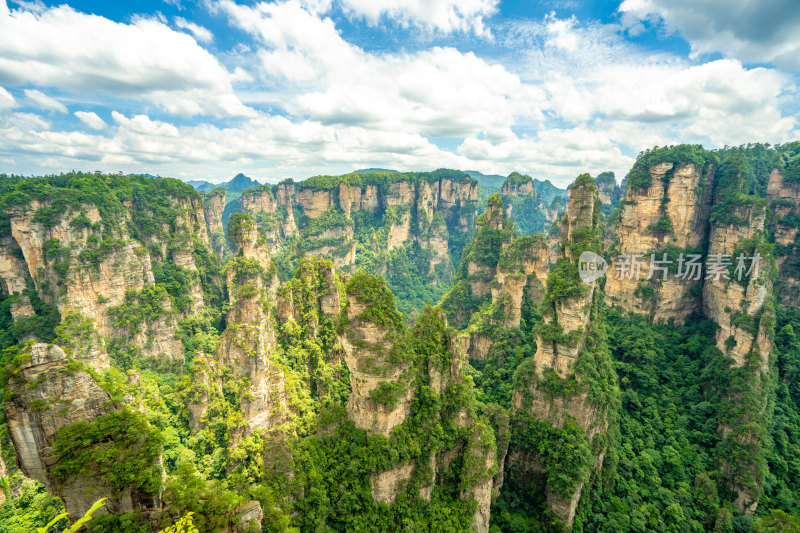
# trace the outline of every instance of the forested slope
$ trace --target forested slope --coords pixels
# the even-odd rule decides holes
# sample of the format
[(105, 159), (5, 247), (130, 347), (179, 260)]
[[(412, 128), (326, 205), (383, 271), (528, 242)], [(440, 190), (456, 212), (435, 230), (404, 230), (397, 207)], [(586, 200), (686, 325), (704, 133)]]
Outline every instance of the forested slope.
[[(530, 177), (512, 174), (479, 216), (475, 181), (448, 173), (360, 173), (250, 189), (242, 195), (242, 209), (223, 231), (220, 193), (200, 193), (175, 179), (78, 173), (38, 178), (0, 178), (0, 310), (3, 404), (0, 530), (27, 531), (43, 526), (63, 508), (77, 518), (99, 497), (108, 497), (106, 509), (89, 523), (90, 531), (157, 531), (190, 513), (199, 530), (308, 531), (794, 531), (800, 529), (800, 388), (797, 234), (800, 211), (800, 143), (775, 147), (751, 145), (712, 152), (697, 146), (658, 148), (642, 153), (626, 179), (624, 196), (610, 175), (580, 175), (569, 189), (569, 203), (547, 234), (518, 231), (513, 200), (536, 189)], [(711, 276), (677, 277), (680, 256), (757, 255), (762, 266), (737, 280), (735, 259)], [(629, 253), (675, 263), (652, 275), (645, 261), (639, 279), (615, 275)], [(611, 264), (606, 276), (586, 283), (580, 276), (580, 256), (591, 250)]]

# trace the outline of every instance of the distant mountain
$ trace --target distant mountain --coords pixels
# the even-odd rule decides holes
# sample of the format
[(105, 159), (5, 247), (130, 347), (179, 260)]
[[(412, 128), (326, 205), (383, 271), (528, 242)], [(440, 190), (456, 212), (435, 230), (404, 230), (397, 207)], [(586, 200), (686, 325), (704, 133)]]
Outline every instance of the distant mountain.
[(483, 186), (499, 189), (501, 188), (506, 178), (503, 176), (495, 174), (489, 175), (484, 174), (478, 171), (469, 170), (464, 172), (478, 181), (480, 185), (485, 185)]
[(399, 171), (391, 169), (375, 168), (368, 168), (366, 169), (360, 169), (353, 172), (354, 173), (365, 173), (386, 172), (390, 172), (395, 173)]
[(247, 176), (242, 173), (238, 173), (230, 181), (219, 183), (214, 183), (204, 180), (193, 180), (185, 182), (194, 187), (197, 191), (204, 192), (209, 192), (216, 188), (222, 188), (225, 192), (225, 207), (222, 216), (222, 222), (226, 226), (231, 214), (235, 212), (239, 212), (241, 208), (239, 200), (244, 190), (252, 188), (261, 185), (261, 182)]
[(249, 188), (261, 185), (261, 183), (241, 173), (240, 173), (228, 182), (220, 185), (223, 188), (228, 191), (241, 192)]
[(186, 182), (197, 190), (207, 192), (218, 186), (219, 185), (207, 181), (201, 180), (191, 180)]
[(204, 180), (196, 180), (186, 181), (189, 185), (193, 186), (196, 190), (206, 192), (210, 191), (217, 187), (220, 187), (229, 192), (238, 192), (240, 193), (246, 189), (260, 185), (261, 183), (241, 173), (239, 173), (227, 182), (218, 183), (214, 183)]
[(561, 189), (555, 186), (548, 180), (540, 180), (533, 178), (533, 183), (535, 191), (540, 194), (545, 205), (549, 205), (555, 197), (566, 197), (566, 189)]

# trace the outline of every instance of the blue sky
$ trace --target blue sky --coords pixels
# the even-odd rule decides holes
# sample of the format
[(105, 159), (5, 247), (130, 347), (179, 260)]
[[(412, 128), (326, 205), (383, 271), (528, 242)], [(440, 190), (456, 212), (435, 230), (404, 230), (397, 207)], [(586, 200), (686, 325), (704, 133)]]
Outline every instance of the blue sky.
[(0, 2), (0, 173), (40, 174), (74, 169), (150, 173), (189, 179), (225, 180), (241, 171), (265, 182), (370, 167), (423, 170), (445, 167), (504, 174), (517, 170), (564, 185), (580, 173), (614, 170), (621, 179), (639, 151), (651, 146), (687, 142), (713, 147), (751, 142), (777, 143), (799, 139), (797, 86), (800, 61), (800, 7), (795, 0), (626, 0), (613, 2), (460, 0), (289, 0), (254, 2), (227, 0), (124, 2)]

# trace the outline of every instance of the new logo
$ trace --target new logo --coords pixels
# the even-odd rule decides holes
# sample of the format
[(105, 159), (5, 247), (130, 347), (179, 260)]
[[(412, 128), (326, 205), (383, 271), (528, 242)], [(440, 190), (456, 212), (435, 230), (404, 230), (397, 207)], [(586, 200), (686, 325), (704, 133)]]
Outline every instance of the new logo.
[(579, 276), (582, 281), (586, 283), (590, 283), (604, 276), (608, 269), (608, 265), (605, 259), (596, 253), (589, 251), (583, 251), (579, 257)]

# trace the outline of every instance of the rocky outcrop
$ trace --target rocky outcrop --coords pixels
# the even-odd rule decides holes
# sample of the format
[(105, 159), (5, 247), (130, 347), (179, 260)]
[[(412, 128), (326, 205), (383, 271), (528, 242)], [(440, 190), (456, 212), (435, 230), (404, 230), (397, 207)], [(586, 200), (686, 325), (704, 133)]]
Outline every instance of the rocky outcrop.
[[(715, 272), (707, 269), (705, 282), (703, 286), (703, 312), (719, 325), (716, 339), (718, 348), (732, 358), (735, 366), (745, 366), (748, 355), (755, 352), (759, 358), (759, 365), (765, 372), (768, 365), (768, 356), (771, 349), (771, 338), (758, 326), (767, 298), (772, 290), (769, 278), (769, 257), (760, 256), (754, 265), (751, 259), (759, 250), (744, 250), (740, 248), (742, 244), (763, 233), (765, 216), (763, 207), (757, 208), (735, 208), (733, 215), (743, 219), (744, 224), (713, 224), (710, 232), (708, 253), (709, 263), (719, 256), (731, 256), (726, 262), (738, 267), (737, 254), (742, 256), (742, 272), (732, 272), (726, 267), (724, 271)], [(743, 317), (752, 317), (755, 321), (754, 325), (751, 320)], [(754, 334), (754, 326), (759, 332)]]
[[(772, 284), (772, 261), (763, 237), (766, 212), (763, 205), (758, 202), (733, 207), (725, 216), (712, 223), (709, 238), (708, 262), (703, 290), (703, 312), (718, 324), (716, 347), (732, 361), (731, 367), (747, 369), (748, 391), (721, 391), (724, 397), (720, 411), (720, 431), (722, 438), (720, 445), (721, 469), (728, 477), (728, 486), (737, 494), (733, 504), (744, 514), (753, 514), (757, 508), (764, 481), (761, 463), (763, 455), (760, 444), (764, 434), (765, 412), (768, 406), (766, 380), (770, 371), (769, 358), (773, 340), (774, 312), (771, 300)], [(733, 447), (743, 451), (730, 459), (725, 451)], [(714, 263), (725, 265), (721, 269), (708, 266)]]
[[(348, 417), (359, 427), (373, 433), (388, 436), (394, 428), (403, 423), (410, 413), (413, 391), (411, 385), (412, 369), (410, 361), (394, 361), (392, 354), (399, 332), (396, 327), (386, 326), (364, 317), (370, 303), (362, 300), (356, 295), (350, 294), (348, 298), (347, 315), (348, 324), (346, 333), (342, 339), (346, 362), (350, 375), (351, 392), (347, 405)], [(381, 393), (385, 393), (386, 401)]]
[(778, 301), (782, 304), (796, 307), (800, 305), (800, 257), (800, 246), (797, 242), (798, 233), (800, 226), (797, 221), (800, 220), (800, 183), (792, 182), (785, 182), (782, 171), (773, 168), (768, 184), (767, 195), (772, 213), (772, 227), (776, 249), (775, 259), (778, 270), (774, 293)]
[[(453, 475), (460, 476), (460, 498), (473, 498), (479, 503), (470, 530), (487, 533), (496, 457), (496, 445), (493, 431), (472, 412), (469, 402), (457, 401), (452, 395), (465, 386), (462, 370), (466, 365), (466, 356), (452, 329), (446, 327), (444, 315), (440, 309), (425, 309), (412, 330), (406, 330), (400, 316), (395, 310), (391, 295), (382, 280), (366, 274), (357, 274), (346, 283), (347, 302), (341, 316), (342, 345), (351, 388), (346, 408), (348, 419), (369, 434), (393, 438), (425, 439), (424, 434), (435, 426), (454, 436), (451, 444), (429, 448), (423, 459), (417, 455), (371, 473), (369, 479), (372, 496), (378, 502), (393, 503), (398, 495), (407, 491), (418, 491), (419, 497), (430, 500), (434, 487)], [(447, 411), (433, 405), (414, 412), (411, 405), (429, 395), (433, 398), (451, 398)], [(455, 465), (462, 465), (462, 470), (453, 472)]]
[(328, 190), (316, 190), (309, 188), (301, 188), (298, 192), (296, 198), (297, 204), (302, 208), (305, 215), (312, 219), (318, 218), (330, 208), (333, 204), (333, 193)]
[[(513, 224), (509, 222), (503, 201), (497, 194), (488, 199), (486, 212), (480, 216), (477, 222), (478, 228), (472, 246), (465, 251), (461, 269), (454, 288), (445, 298), (442, 305), (459, 327), (469, 324), (464, 337), (465, 349), (472, 361), (484, 361), (489, 358), (497, 326), (508, 328), (520, 328), (523, 306), (527, 301), (536, 306), (543, 300), (550, 263), (550, 250), (544, 236), (540, 234), (517, 237)], [(476, 320), (474, 315), (483, 301), (489, 302), (491, 307)]]
[(461, 489), (460, 498), (473, 498), (477, 503), (477, 507), (470, 525), (470, 531), (474, 533), (485, 533), (489, 532), (490, 512), (494, 484), (493, 475), (497, 468), (496, 461), (497, 457), (495, 435), (489, 427), (484, 425), (476, 425), (466, 446), (465, 455), (465, 461), (468, 466), (464, 477), (475, 482), (469, 489)]
[(125, 513), (158, 509), (160, 505), (160, 495), (144, 494), (132, 486), (120, 491), (115, 490), (104, 477), (83, 475), (70, 477), (65, 481), (56, 476), (54, 469), (58, 458), (54, 456), (53, 447), (60, 430), (78, 422), (89, 422), (116, 409), (108, 393), (99, 387), (90, 374), (76, 366), (61, 347), (39, 343), (26, 346), (20, 356), (8, 386), (9, 399), (5, 403), (6, 415), (19, 466), (25, 475), (42, 483), (50, 493), (63, 498), (67, 512), (79, 518), (101, 497), (110, 497), (108, 507), (112, 512)]
[(392, 504), (398, 494), (405, 492), (406, 488), (406, 484), (411, 478), (416, 466), (416, 461), (410, 461), (385, 471), (371, 474), (369, 478), (370, 487), (372, 496), (375, 501), (390, 504)]
[(340, 296), (340, 283), (339, 278), (331, 262), (319, 258), (307, 257), (301, 261), (294, 279), (300, 283), (288, 283), (279, 288), (278, 294), (277, 307), (279, 321), (284, 324), (291, 319), (298, 323), (306, 322), (314, 338), (318, 335), (320, 317), (318, 313), (309, 314), (307, 310), (319, 311), (325, 316), (331, 319), (338, 319), (342, 304)]
[(233, 532), (243, 531), (241, 532), (253, 531), (257, 531), (261, 530), (263, 515), (263, 511), (260, 503), (256, 501), (249, 501), (237, 507), (233, 512), (237, 525)]
[[(441, 177), (435, 179), (402, 174), (377, 175), (364, 174), (341, 177), (334, 187), (335, 178), (313, 178), (298, 184), (286, 182), (272, 188), (262, 186), (243, 192), (242, 209), (257, 221), (271, 253), (279, 253), (283, 242), (289, 237), (296, 235), (303, 237), (304, 248), (297, 253), (328, 257), (339, 271), (353, 272), (356, 256), (353, 219), (361, 212), (370, 213), (367, 224), (375, 226), (376, 231), (385, 224), (387, 232), (385, 249), (374, 250), (383, 258), (389, 257), (383, 253), (415, 242), (431, 253), (428, 274), (434, 284), (439, 280), (438, 268), (447, 277), (453, 272), (448, 226), (455, 227), (458, 232), (471, 233), (477, 198), (477, 183), (468, 178)], [(295, 209), (303, 214), (299, 219), (295, 215)], [(377, 264), (376, 271), (381, 271), (383, 267)]]
[(196, 433), (206, 422), (205, 416), (208, 411), (209, 405), (212, 399), (223, 395), (221, 375), (223, 371), (219, 367), (216, 357), (212, 354), (207, 354), (200, 352), (196, 352), (192, 362), (191, 373), (194, 386), (187, 398), (187, 407), (189, 428)]
[(618, 207), (623, 195), (623, 190), (616, 182), (615, 176), (613, 172), (603, 172), (596, 177), (596, 185), (598, 192), (598, 198), (603, 206), (608, 206), (613, 208)]
[(503, 247), (495, 277), (496, 282), (491, 285), (492, 302), (504, 301), (503, 325), (507, 327), (519, 327), (521, 318), (523, 302), (527, 299), (537, 305), (541, 303), (545, 294), (545, 287), (550, 264), (549, 252), (547, 244), (541, 234), (520, 237)]
[(650, 186), (646, 188), (629, 187), (625, 194), (617, 227), (619, 255), (611, 258), (605, 285), (609, 303), (630, 311), (652, 315), (654, 320), (665, 322), (673, 318), (678, 324), (700, 308), (700, 292), (697, 287), (702, 281), (665, 274), (663, 270), (655, 270), (651, 273), (649, 268), (651, 256), (658, 261), (669, 260), (676, 266), (681, 253), (688, 261), (690, 253), (701, 254), (701, 245), (707, 238), (713, 178), (713, 166), (705, 170), (692, 163), (678, 164), (666, 162), (652, 166), (648, 170), (651, 180)]
[(2, 454), (0, 452), (0, 482), (4, 486), (3, 490), (0, 490), (0, 505), (2, 505), (6, 502), (7, 498), (8, 482), (7, 480), (8, 476), (8, 470), (5, 463), (2, 458)]
[(355, 264), (356, 246), (354, 238), (354, 229), (353, 224), (348, 222), (344, 224), (330, 227), (312, 235), (308, 235), (308, 244), (304, 251), (315, 256), (326, 257), (331, 259), (335, 268), (344, 271), (352, 271)]
[(526, 196), (535, 194), (534, 184), (532, 178), (515, 173), (512, 173), (505, 181), (501, 189), (501, 196)]
[(274, 212), (278, 206), (277, 200), (273, 194), (271, 186), (266, 185), (261, 186), (246, 190), (242, 193), (241, 200), (242, 211), (246, 213)]
[(9, 234), (0, 238), (0, 278), (2, 285), (0, 293), (6, 296), (16, 294), (17, 296), (11, 303), (11, 315), (16, 319), (23, 319), (35, 314), (28, 297), (22, 294), (32, 281), (23, 253), (13, 236)]
[[(31, 280), (43, 300), (53, 303), (62, 315), (73, 312), (91, 319), (99, 333), (108, 338), (125, 337), (138, 347), (144, 357), (182, 359), (182, 349), (177, 334), (177, 323), (168, 300), (163, 301), (166, 311), (164, 315), (137, 333), (119, 330), (109, 311), (125, 303), (129, 293), (138, 291), (155, 282), (151, 252), (147, 247), (121, 233), (119, 237), (101, 237), (91, 228), (76, 226), (74, 220), (80, 216), (89, 224), (100, 225), (101, 217), (96, 206), (82, 205), (79, 215), (67, 214), (48, 227), (35, 220), (36, 213), (47, 205), (34, 200), (29, 206), (8, 210), (12, 232), (8, 249), (12, 254), (16, 248), (21, 256), (7, 258), (4, 279), (9, 290), (19, 291), (23, 279)], [(195, 203), (187, 201), (182, 204), (183, 212), (175, 223), (183, 229), (177, 233), (179, 242), (194, 238), (208, 242), (205, 225)], [(174, 263), (188, 270), (197, 271), (191, 251), (180, 246), (172, 246), (171, 253)], [(203, 301), (199, 280), (192, 284), (189, 293), (194, 311), (202, 309)], [(31, 313), (27, 297), (18, 297), (18, 303), (13, 309), (18, 318)], [(151, 247), (165, 250), (158, 258), (162, 261), (166, 256), (166, 245), (153, 238), (148, 241)], [(20, 272), (23, 262), (27, 272)], [(101, 349), (102, 359), (108, 359)]]
[[(577, 429), (572, 438), (587, 442), (594, 451), (594, 461), (585, 467), (600, 469), (606, 450), (595, 437), (607, 431), (612, 418), (615, 374), (611, 368), (607, 349), (599, 342), (597, 333), (599, 293), (598, 281), (584, 282), (577, 278), (577, 257), (582, 250), (599, 246), (597, 234), (596, 188), (592, 179), (585, 175), (578, 178), (571, 190), (569, 207), (561, 222), (561, 242), (562, 256), (554, 267), (557, 277), (566, 277), (548, 292), (541, 307), (543, 320), (537, 331), (535, 355), (519, 368), (515, 377), (512, 411), (517, 418), (529, 417), (558, 429), (568, 427)], [(554, 489), (549, 480), (544, 487), (549, 507), (567, 526), (571, 526), (587, 475), (574, 472), (577, 480), (568, 491)], [(506, 464), (507, 476), (525, 477), (544, 471), (547, 457), (523, 448), (510, 449)], [(603, 375), (599, 380), (607, 390), (608, 397), (600, 398), (589, 393), (590, 380), (598, 380), (598, 375)], [(588, 366), (594, 368), (594, 373), (586, 374), (582, 369)]]
[[(272, 357), (276, 344), (275, 318), (271, 312), (277, 301), (278, 280), (263, 240), (259, 236), (256, 225), (250, 218), (242, 218), (231, 229), (231, 237), (238, 246), (239, 254), (227, 269), (227, 281), (231, 308), (226, 319), (228, 326), (221, 337), (216, 359), (216, 367), (221, 370), (227, 368), (231, 369), (235, 379), (247, 378), (250, 386), (240, 400), (242, 416), (247, 425), (245, 433), (260, 429), (276, 430), (289, 419), (290, 411), (284, 370), (273, 362)], [(206, 373), (206, 368), (201, 368), (201, 372)]]
[[(719, 411), (721, 440), (718, 449), (729, 489), (736, 494), (735, 505), (744, 514), (755, 512), (762, 489), (763, 477), (761, 441), (766, 432), (761, 422), (768, 405), (766, 393), (774, 318), (771, 299), (773, 262), (765, 231), (766, 212), (764, 199), (749, 195), (742, 169), (746, 164), (737, 153), (719, 160), (700, 152), (683, 149), (694, 162), (673, 163), (681, 152), (665, 150), (659, 157), (668, 160), (644, 168), (639, 160), (631, 172), (633, 176), (622, 204), (617, 229), (620, 256), (612, 258), (605, 285), (608, 301), (629, 311), (649, 314), (654, 320), (684, 322), (691, 314), (701, 312), (718, 325), (714, 344), (747, 383), (746, 390), (722, 390)], [(782, 252), (792, 255), (796, 233), (792, 223), (800, 192), (793, 184), (784, 185), (779, 171), (773, 169), (767, 187), (776, 244)], [(790, 267), (779, 268), (779, 282), (786, 285), (785, 298), (791, 302), (795, 274)], [(650, 258), (663, 263), (650, 271)], [(697, 269), (692, 271), (689, 260), (697, 264)]]
[(226, 249), (226, 243), (222, 219), (226, 203), (226, 193), (222, 188), (216, 188), (203, 197), (204, 216), (210, 241), (211, 248), (219, 257), (223, 257)]
[[(500, 195), (506, 206), (506, 211), (509, 219), (515, 222), (522, 233), (528, 233), (546, 230), (556, 221), (566, 204), (563, 192), (556, 188), (548, 181), (535, 180), (529, 176), (513, 172), (506, 179), (502, 185)], [(540, 222), (539, 217), (545, 219)]]

